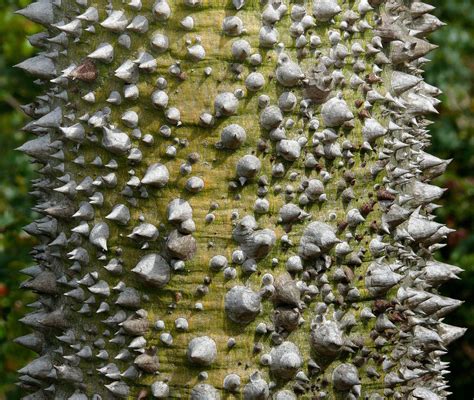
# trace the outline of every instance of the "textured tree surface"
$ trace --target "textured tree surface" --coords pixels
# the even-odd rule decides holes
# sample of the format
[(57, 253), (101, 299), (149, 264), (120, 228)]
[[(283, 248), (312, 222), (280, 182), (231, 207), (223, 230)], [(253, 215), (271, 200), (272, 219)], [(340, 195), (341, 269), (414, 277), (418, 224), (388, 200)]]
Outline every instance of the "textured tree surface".
[(443, 173), (449, 162), (427, 154), (429, 114), (436, 112), (438, 90), (421, 79), (425, 55), (434, 48), (424, 37), (442, 25), (429, 5), (416, 1), (316, 0), (312, 2), (185, 0), (40, 0), (18, 12), (46, 28), (29, 39), (42, 52), (17, 66), (36, 76), (45, 93), (23, 109), (33, 120), (23, 128), (37, 136), (19, 148), (40, 164), (41, 177), (33, 183), (40, 218), (24, 229), (41, 240), (33, 252), (37, 264), (26, 269), (24, 287), (40, 294), (30, 313), (21, 320), (34, 331), (16, 341), (38, 352), (39, 357), (19, 371), (20, 385), (32, 393), (24, 399), (188, 398), (198, 400), (226, 398), (261, 399), (442, 399), (448, 397), (447, 364), (440, 359), (449, 343), (462, 335), (465, 330), (441, 322), (461, 302), (438, 295), (437, 287), (458, 274), (461, 269), (432, 259), (451, 230), (433, 220), (432, 212), (444, 190), (428, 182)]

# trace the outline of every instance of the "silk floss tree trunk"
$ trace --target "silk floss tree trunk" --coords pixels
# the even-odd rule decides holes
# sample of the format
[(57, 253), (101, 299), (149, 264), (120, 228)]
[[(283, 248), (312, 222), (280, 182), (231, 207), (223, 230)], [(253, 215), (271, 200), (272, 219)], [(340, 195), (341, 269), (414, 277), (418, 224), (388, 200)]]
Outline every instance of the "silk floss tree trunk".
[(39, 357), (19, 370), (19, 385), (30, 392), (23, 399), (108, 399), (183, 398), (195, 400), (234, 399), (443, 399), (448, 396), (446, 346), (465, 332), (442, 319), (462, 303), (438, 294), (440, 284), (458, 275), (460, 268), (436, 261), (432, 256), (452, 229), (434, 221), (433, 211), (444, 190), (428, 183), (445, 170), (449, 162), (428, 154), (430, 114), (436, 112), (438, 89), (422, 81), (422, 70), (432, 46), (425, 37), (442, 25), (425, 2), (401, 0), (316, 0), (310, 1), (254, 0), (37, 0), (18, 13), (45, 26), (45, 30), (28, 38), (40, 53), (17, 66), (35, 76), (45, 92), (23, 110), (34, 119), (23, 128), (37, 136), (19, 148), (39, 164), (40, 177), (32, 183), (40, 218), (24, 228), (40, 240), (32, 252), (36, 263), (22, 272), (30, 277), (21, 286), (39, 294), (32, 311), (20, 320), (33, 331), (15, 341), (37, 352)]

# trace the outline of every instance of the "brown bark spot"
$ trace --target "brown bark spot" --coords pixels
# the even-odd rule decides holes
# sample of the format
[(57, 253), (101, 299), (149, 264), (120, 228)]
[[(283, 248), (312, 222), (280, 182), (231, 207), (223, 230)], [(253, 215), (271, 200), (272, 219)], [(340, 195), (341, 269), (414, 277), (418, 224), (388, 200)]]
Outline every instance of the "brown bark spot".
[(348, 121), (347, 121), (343, 123), (342, 128), (342, 129), (346, 131), (351, 130), (355, 128), (355, 123), (353, 119)]
[(373, 312), (376, 314), (381, 314), (385, 312), (390, 306), (391, 308), (391, 303), (387, 300), (382, 299), (378, 299), (374, 301), (373, 306)]
[(366, 77), (366, 82), (370, 84), (376, 83), (381, 81), (381, 78), (376, 75), (372, 73), (373, 74), (368, 74)]
[(344, 266), (343, 269), (346, 276), (349, 282), (352, 282), (354, 279), (354, 271), (350, 268), (346, 266)]
[(348, 226), (348, 222), (347, 221), (343, 221), (338, 223), (337, 228), (338, 232), (343, 232), (346, 228)]
[(327, 87), (321, 84), (314, 79), (310, 78), (308, 82), (304, 84), (303, 88), (305, 97), (311, 99), (313, 103), (317, 104), (321, 104), (325, 102), (331, 92), (331, 87)]
[(359, 212), (363, 215), (361, 216), (366, 217), (369, 213), (373, 211), (373, 208), (375, 204), (375, 201), (371, 200), (362, 205), (359, 209)]
[(377, 199), (380, 201), (394, 201), (395, 199), (395, 195), (384, 189), (381, 189), (377, 191)]
[(264, 139), (259, 139), (257, 143), (257, 150), (260, 152), (267, 152), (270, 148), (267, 142), (268, 141), (262, 140)]
[(375, 220), (371, 222), (369, 226), (370, 230), (374, 232), (377, 232), (379, 229), (377, 222)]
[(345, 171), (343, 175), (343, 177), (345, 181), (353, 186), (355, 183), (355, 173), (351, 171)]
[(144, 389), (140, 390), (140, 391), (137, 396), (137, 400), (143, 400), (147, 398), (149, 394), (147, 389)]
[(372, 89), (371, 86), (366, 83), (365, 83), (361, 85), (362, 92), (365, 94), (366, 94)]
[(363, 105), (364, 101), (363, 99), (359, 99), (355, 100), (355, 105), (358, 109), (359, 108)]
[(394, 311), (396, 310), (388, 312), (388, 316), (389, 320), (394, 323), (397, 322), (402, 322), (406, 320), (406, 319), (403, 314), (399, 311)]
[(71, 75), (74, 79), (78, 79), (82, 81), (90, 83), (96, 81), (98, 74), (97, 68), (94, 62), (90, 59), (86, 59), (85, 61), (72, 71)]
[(358, 114), (359, 118), (362, 119), (370, 118), (371, 117), (370, 112), (366, 109), (361, 110)]

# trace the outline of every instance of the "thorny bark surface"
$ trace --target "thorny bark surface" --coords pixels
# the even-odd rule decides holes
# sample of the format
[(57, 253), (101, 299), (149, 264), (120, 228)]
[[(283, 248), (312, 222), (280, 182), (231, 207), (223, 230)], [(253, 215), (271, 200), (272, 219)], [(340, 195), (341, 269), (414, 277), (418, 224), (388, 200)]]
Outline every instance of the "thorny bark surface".
[(461, 302), (437, 295), (437, 287), (460, 272), (459, 268), (434, 261), (432, 254), (451, 230), (434, 221), (431, 213), (443, 190), (427, 183), (444, 171), (448, 163), (424, 152), (429, 142), (427, 115), (436, 111), (438, 90), (422, 81), (423, 57), (433, 48), (424, 37), (442, 25), (430, 12), (433, 7), (417, 1), (316, 0), (312, 2), (185, 0), (39, 0), (19, 12), (46, 28), (29, 40), (42, 51), (18, 66), (36, 76), (45, 93), (23, 109), (35, 119), (24, 128), (38, 136), (19, 148), (41, 165), (41, 177), (32, 185), (43, 217), (24, 228), (42, 241), (33, 251), (37, 263), (23, 272), (30, 276), (23, 286), (40, 294), (33, 311), (21, 320), (34, 331), (16, 341), (38, 352), (40, 357), (20, 370), (20, 384), (33, 393), (24, 399), (190, 398), (196, 400), (225, 398), (264, 399), (441, 399), (447, 397), (446, 364), (440, 360), (446, 346), (465, 331), (441, 320)]

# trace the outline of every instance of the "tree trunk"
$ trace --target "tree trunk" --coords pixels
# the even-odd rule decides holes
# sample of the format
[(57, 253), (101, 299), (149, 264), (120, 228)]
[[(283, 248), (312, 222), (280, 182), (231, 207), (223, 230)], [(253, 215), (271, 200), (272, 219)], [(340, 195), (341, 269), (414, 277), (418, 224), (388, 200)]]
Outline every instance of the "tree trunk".
[(457, 275), (461, 269), (435, 261), (432, 256), (451, 230), (433, 220), (432, 211), (443, 190), (427, 182), (444, 171), (449, 162), (429, 155), (428, 113), (436, 113), (438, 89), (423, 82), (421, 69), (432, 46), (424, 37), (442, 25), (427, 4), (402, 0), (316, 0), (312, 2), (182, 0), (39, 0), (18, 12), (47, 28), (29, 40), (42, 51), (18, 66), (37, 77), (45, 93), (23, 109), (35, 119), (24, 128), (37, 136), (19, 148), (40, 164), (41, 177), (32, 183), (42, 217), (24, 228), (41, 241), (32, 252), (37, 264), (23, 271), (29, 278), (22, 286), (40, 294), (32, 312), (21, 320), (34, 331), (16, 341), (38, 352), (38, 358), (20, 370), (20, 385), (33, 392), (24, 399), (189, 398), (195, 400), (242, 399), (441, 399), (447, 397), (447, 363), (440, 361), (447, 345), (465, 331), (441, 322), (461, 302), (437, 294), (438, 286)]

